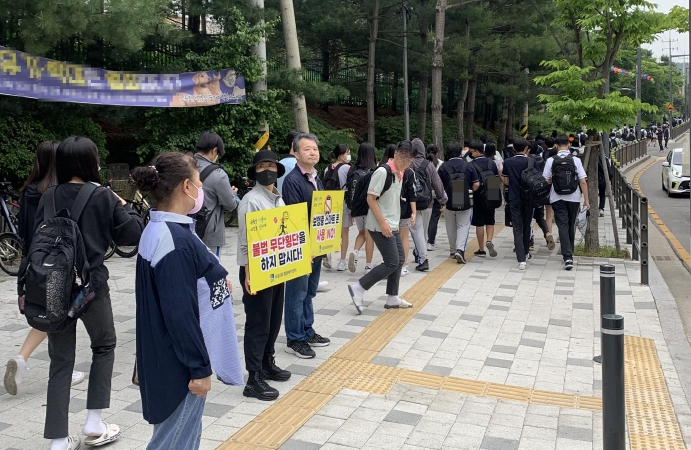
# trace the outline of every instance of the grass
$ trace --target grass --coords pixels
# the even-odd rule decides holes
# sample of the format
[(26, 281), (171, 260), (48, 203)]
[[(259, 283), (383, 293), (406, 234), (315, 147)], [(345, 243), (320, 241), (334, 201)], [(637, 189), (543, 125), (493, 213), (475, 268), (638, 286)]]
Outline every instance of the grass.
[(593, 252), (586, 252), (584, 243), (576, 244), (574, 251), (574, 255), (579, 256), (593, 257), (604, 258), (615, 258), (630, 259), (631, 256), (627, 248), (622, 248), (619, 254), (617, 254), (616, 247), (612, 246), (607, 246), (601, 245), (597, 251)]

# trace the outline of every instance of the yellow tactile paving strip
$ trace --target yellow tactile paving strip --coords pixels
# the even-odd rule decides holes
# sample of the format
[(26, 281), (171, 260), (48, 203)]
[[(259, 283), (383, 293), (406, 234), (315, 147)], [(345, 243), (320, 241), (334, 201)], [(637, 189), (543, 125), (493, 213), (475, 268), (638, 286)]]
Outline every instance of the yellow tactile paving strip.
[[(385, 395), (398, 383), (402, 383), (471, 395), (536, 404), (597, 411), (602, 409), (601, 398), (573, 395), (432, 374), (374, 364), (370, 362), (387, 344), (433, 297), (437, 292), (462, 266), (448, 259), (410, 288), (403, 296), (414, 303), (414, 309), (386, 311), (296, 386), (220, 446), (216, 450), (274, 449), (279, 447), (343, 388)], [(638, 344), (635, 351), (630, 343), (646, 340), (627, 337), (627, 414), (629, 418), (629, 429), (637, 432), (630, 434), (631, 450), (683, 449), (683, 440), (680, 447), (667, 445), (676, 443), (676, 438), (681, 436), (654, 346)], [(638, 395), (636, 399), (655, 399), (655, 413), (645, 410), (645, 404), (629, 400), (629, 383), (643, 383), (647, 386), (653, 383), (662, 390)], [(478, 248), (474, 239), (465, 251), (469, 256)], [(650, 373), (654, 374), (653, 381), (647, 380)], [(496, 234), (504, 227), (498, 224)], [(645, 424), (635, 429), (637, 423)]]
[(686, 448), (667, 386), (662, 368), (660, 364), (653, 339), (629, 336), (625, 336), (625, 390), (628, 432), (631, 450), (682, 450)]
[[(650, 218), (652, 219), (668, 241), (677, 255), (686, 263), (687, 267), (691, 265), (691, 256), (687, 250), (683, 246), (655, 212), (651, 205), (649, 203), (648, 208)], [(641, 195), (645, 195), (642, 190), (639, 183), (640, 176), (647, 170), (657, 164), (660, 160), (659, 158), (655, 158), (652, 162), (636, 174), (633, 180), (633, 186)]]

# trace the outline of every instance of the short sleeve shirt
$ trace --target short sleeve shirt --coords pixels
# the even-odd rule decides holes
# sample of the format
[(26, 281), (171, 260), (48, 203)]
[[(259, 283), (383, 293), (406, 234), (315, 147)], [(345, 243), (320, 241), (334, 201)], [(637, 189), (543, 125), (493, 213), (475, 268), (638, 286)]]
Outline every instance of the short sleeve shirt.
[[(554, 203), (561, 200), (571, 202), (575, 202), (580, 203), (581, 193), (580, 185), (575, 192), (567, 195), (562, 195), (556, 194), (554, 187), (551, 188), (550, 195), (550, 203)], [(555, 158), (563, 158), (569, 155), (569, 151), (560, 151), (557, 155), (547, 160), (543, 171), (543, 175), (547, 180), (551, 180), (552, 176), (552, 166)], [(587, 177), (587, 176), (580, 159), (574, 156), (574, 162), (579, 180)]]
[[(382, 167), (378, 167), (373, 173), (371, 177), (367, 193), (372, 194), (379, 197), (377, 201), (384, 219), (393, 231), (397, 231), (399, 226), (400, 216), (400, 201), (402, 184), (398, 176), (395, 176), (390, 188), (382, 194), (381, 193), (385, 185), (387, 175), (387, 170)], [(368, 230), (381, 232), (381, 228), (373, 213), (369, 209), (366, 220), (366, 227)]]
[(516, 156), (506, 159), (503, 166), (503, 175), (509, 177), (509, 201), (520, 200), (520, 193), (521, 173), (528, 167), (529, 159), (526, 155), (516, 155)]

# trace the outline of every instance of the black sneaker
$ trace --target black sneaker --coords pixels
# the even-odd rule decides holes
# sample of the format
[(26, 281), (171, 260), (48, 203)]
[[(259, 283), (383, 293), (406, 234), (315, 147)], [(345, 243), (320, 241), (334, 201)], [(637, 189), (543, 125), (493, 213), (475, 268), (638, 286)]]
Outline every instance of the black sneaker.
[(264, 358), (262, 365), (262, 374), (264, 379), (282, 382), (289, 380), (291, 376), (291, 372), (286, 370), (282, 369), (275, 364), (275, 358), (272, 356), (268, 358)]
[(484, 257), (488, 256), (487, 255), (486, 251), (485, 251), (478, 250), (474, 252), (474, 256)]
[(569, 271), (572, 270), (574, 266), (573, 261), (574, 260), (569, 259), (564, 262), (564, 266), (565, 270)]
[(465, 258), (464, 251), (462, 250), (457, 250), (455, 254), (454, 253), (454, 258), (456, 259), (458, 264), (466, 264), (466, 260)]
[(279, 391), (269, 385), (265, 382), (261, 372), (250, 372), (248, 381), (243, 391), (243, 396), (256, 398), (260, 400), (269, 401), (275, 400), (279, 395)]
[(293, 354), (300, 358), (305, 359), (309, 359), (313, 358), (317, 355), (305, 341), (296, 341), (288, 344), (285, 350), (288, 353)]
[(429, 270), (429, 265), (428, 260), (425, 260), (425, 261), (417, 266), (416, 266), (415, 270), (418, 271), (425, 271)]
[(324, 347), (329, 345), (330, 343), (330, 339), (323, 337), (320, 335), (315, 333), (315, 335), (310, 339), (306, 341), (309, 346), (312, 347)]

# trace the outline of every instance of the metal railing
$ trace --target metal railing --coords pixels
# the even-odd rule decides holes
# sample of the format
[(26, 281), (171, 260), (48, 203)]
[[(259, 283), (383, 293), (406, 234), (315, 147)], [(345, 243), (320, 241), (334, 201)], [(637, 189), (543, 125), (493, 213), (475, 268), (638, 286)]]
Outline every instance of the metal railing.
[(624, 143), (618, 146), (613, 149), (610, 156), (616, 167), (620, 167), (626, 165), (643, 157), (647, 154), (647, 144), (646, 140), (637, 141)]
[(675, 139), (681, 135), (687, 132), (691, 127), (691, 122), (689, 121), (685, 121), (687, 122), (684, 122), (680, 125), (673, 128), (671, 134), (671, 138)]

